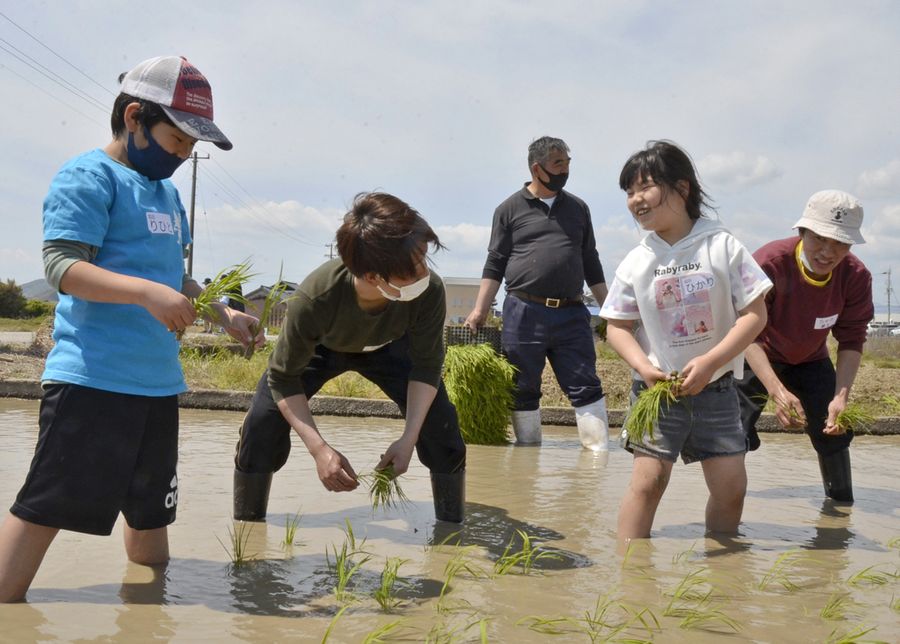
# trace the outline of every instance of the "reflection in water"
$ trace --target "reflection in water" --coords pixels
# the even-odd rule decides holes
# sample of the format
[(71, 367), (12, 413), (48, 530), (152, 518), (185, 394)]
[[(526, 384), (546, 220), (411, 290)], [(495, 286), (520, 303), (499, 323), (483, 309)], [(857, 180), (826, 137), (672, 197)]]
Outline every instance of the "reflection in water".
[[(721, 633), (682, 629), (677, 618), (663, 615), (672, 592), (687, 575), (702, 574), (714, 591), (716, 606), (743, 626), (737, 641), (784, 641), (784, 632), (801, 633), (809, 641), (826, 641), (835, 626), (817, 615), (831, 593), (847, 593), (860, 607), (858, 621), (878, 628), (867, 637), (890, 641), (899, 621), (888, 599), (900, 592), (896, 585), (880, 590), (848, 586), (846, 579), (868, 566), (896, 566), (897, 552), (886, 545), (900, 534), (899, 496), (893, 464), (900, 459), (900, 438), (858, 437), (853, 446), (856, 503), (849, 506), (824, 502), (815, 458), (796, 459), (806, 437), (772, 436), (747, 459), (750, 484), (740, 534), (734, 538), (707, 538), (702, 517), (706, 490), (699, 467), (678, 465), (657, 514), (652, 540), (636, 541), (625, 559), (616, 554), (615, 528), (618, 505), (631, 472), (631, 456), (615, 446), (603, 460), (580, 448), (574, 428), (546, 428), (541, 448), (473, 447), (469, 451), (466, 521), (463, 527), (434, 521), (428, 472), (415, 462), (402, 481), (412, 503), (402, 510), (373, 512), (365, 491), (332, 495), (319, 485), (311, 459), (296, 457), (274, 478), (267, 524), (254, 524), (248, 545), (251, 561), (233, 566), (218, 539), (228, 544), (231, 504), (232, 451), (240, 414), (182, 411), (179, 518), (170, 530), (173, 559), (167, 567), (151, 568), (125, 563), (119, 524), (111, 539), (62, 533), (50, 550), (25, 604), (0, 606), (0, 640), (28, 642), (61, 640), (106, 641), (319, 641), (337, 616), (331, 642), (358, 642), (390, 620), (403, 619), (409, 641), (422, 641), (433, 627), (446, 633), (485, 618), (490, 641), (545, 641), (521, 624), (527, 616), (582, 618), (604, 594), (652, 610), (665, 630), (654, 641), (721, 642)], [(9, 505), (23, 479), (36, 439), (36, 403), (0, 400), (0, 504)], [(361, 472), (377, 464), (380, 447), (401, 431), (397, 421), (322, 418), (320, 430)], [(511, 540), (514, 551), (520, 544), (519, 530), (543, 550), (561, 554), (560, 559), (540, 559), (531, 573), (484, 577), (462, 574), (453, 579), (445, 605), (466, 606), (464, 614), (450, 615), (437, 611), (448, 562), (462, 552), (481, 570), (490, 571)], [(362, 548), (372, 556), (349, 585), (356, 598), (341, 615), (326, 554), (343, 543), (348, 520)], [(402, 557), (399, 612), (385, 616), (372, 598), (387, 558)], [(789, 593), (776, 584), (762, 591), (759, 583), (783, 555), (796, 551), (807, 557), (788, 572), (801, 589)], [(283, 548), (284, 525), (299, 510), (301, 515), (296, 546)], [(647, 634), (628, 630), (623, 636), (639, 637)], [(478, 639), (475, 629), (462, 638)]]

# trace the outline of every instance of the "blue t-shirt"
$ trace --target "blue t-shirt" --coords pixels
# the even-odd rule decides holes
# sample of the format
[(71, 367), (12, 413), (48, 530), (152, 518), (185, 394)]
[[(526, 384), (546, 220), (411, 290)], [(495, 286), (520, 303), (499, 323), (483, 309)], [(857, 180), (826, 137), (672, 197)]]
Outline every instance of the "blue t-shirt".
[[(44, 240), (65, 240), (81, 242), (99, 248), (94, 264), (115, 273), (139, 277), (164, 284), (180, 292), (184, 271), (184, 249), (191, 239), (184, 209), (176, 189), (169, 180), (153, 181), (113, 160), (103, 150), (95, 149), (66, 163), (52, 181), (43, 209)], [(142, 306), (91, 302), (60, 292), (55, 318), (54, 339), (56, 343), (47, 359), (42, 380), (77, 384), (113, 392), (149, 396), (169, 396), (186, 390), (178, 355), (179, 346), (174, 333), (170, 332)]]

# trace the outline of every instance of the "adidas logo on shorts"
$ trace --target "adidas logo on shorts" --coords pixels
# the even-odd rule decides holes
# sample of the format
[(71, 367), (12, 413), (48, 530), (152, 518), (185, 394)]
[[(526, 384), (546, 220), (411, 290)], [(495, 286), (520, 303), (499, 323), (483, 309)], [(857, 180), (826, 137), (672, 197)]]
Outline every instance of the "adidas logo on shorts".
[(166, 495), (165, 500), (165, 505), (166, 509), (171, 509), (177, 506), (178, 500), (178, 485), (177, 474), (173, 476), (169, 487), (173, 489)]

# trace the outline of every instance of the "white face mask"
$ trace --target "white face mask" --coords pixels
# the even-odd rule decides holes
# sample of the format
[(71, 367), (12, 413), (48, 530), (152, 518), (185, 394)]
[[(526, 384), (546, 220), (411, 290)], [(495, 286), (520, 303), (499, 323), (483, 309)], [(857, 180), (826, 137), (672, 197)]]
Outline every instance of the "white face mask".
[(387, 281), (388, 285), (400, 292), (399, 296), (393, 295), (385, 291), (380, 285), (375, 285), (379, 292), (387, 299), (391, 301), (410, 301), (417, 298), (427, 290), (430, 280), (430, 275), (426, 275), (421, 279), (411, 284), (404, 286), (397, 286)]
[(807, 258), (805, 252), (805, 248), (804, 250), (801, 246), (801, 250), (799, 256), (800, 260), (803, 265), (807, 270), (807, 271), (814, 272), (812, 266)]

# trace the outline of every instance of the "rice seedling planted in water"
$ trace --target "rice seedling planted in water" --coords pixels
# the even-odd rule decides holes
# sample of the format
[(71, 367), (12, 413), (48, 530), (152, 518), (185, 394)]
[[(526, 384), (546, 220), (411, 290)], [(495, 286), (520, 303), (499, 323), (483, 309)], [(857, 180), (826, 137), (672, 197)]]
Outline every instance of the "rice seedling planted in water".
[(408, 504), (409, 500), (400, 486), (399, 481), (392, 464), (384, 468), (374, 470), (370, 473), (361, 475), (358, 478), (369, 483), (369, 495), (372, 503), (373, 511), (380, 507), (389, 508), (400, 508)]
[(399, 577), (399, 570), (400, 566), (408, 561), (407, 559), (389, 558), (385, 561), (385, 566), (381, 574), (381, 581), (380, 586), (373, 594), (374, 598), (384, 612), (390, 612), (398, 606), (402, 601), (396, 597), (396, 592), (395, 587)]
[(508, 426), (513, 405), (514, 377), (515, 371), (511, 364), (488, 344), (456, 345), (447, 348), (444, 366), (444, 381), (449, 398), (456, 408), (462, 435), (467, 444), (500, 445), (508, 442)]
[(658, 381), (652, 386), (640, 392), (630, 409), (624, 424), (628, 438), (634, 442), (640, 443), (648, 436), (652, 439), (655, 426), (658, 422), (660, 412), (663, 405), (667, 407), (670, 403), (677, 402), (677, 390), (683, 379), (677, 372), (672, 372), (668, 379)]
[(802, 563), (818, 563), (816, 560), (809, 556), (802, 550), (790, 550), (781, 554), (776, 560), (773, 565), (760, 581), (757, 585), (757, 589), (763, 591), (773, 584), (777, 584), (781, 586), (790, 593), (797, 590), (801, 587), (795, 583), (790, 575), (793, 568)]
[(326, 644), (328, 641), (337, 622), (341, 617), (345, 611), (349, 608), (349, 605), (345, 605), (340, 608), (330, 622), (323, 636), (322, 644)]
[(392, 641), (414, 641), (411, 639), (407, 640), (401, 637), (401, 632), (404, 628), (404, 619), (399, 619), (384, 624), (369, 632), (363, 639), (363, 644), (379, 644)]
[[(460, 549), (445, 566), (444, 573), (444, 581), (439, 596), (437, 608), (438, 612), (450, 612), (451, 608), (445, 602), (446, 595), (450, 589), (451, 585), (458, 575), (465, 574), (474, 579), (487, 578), (490, 576), (487, 571), (474, 563), (470, 555), (476, 546), (467, 546)], [(461, 600), (466, 606), (469, 603)]]
[(708, 568), (702, 567), (690, 572), (682, 579), (672, 592), (672, 598), (663, 612), (663, 616), (681, 618), (679, 627), (687, 629), (699, 628), (710, 630), (715, 630), (716, 626), (728, 628), (736, 632), (741, 629), (741, 624), (719, 608), (719, 604), (714, 601), (713, 594), (714, 590), (710, 580), (710, 572)]
[(337, 600), (343, 602), (352, 599), (352, 595), (349, 591), (349, 583), (363, 565), (371, 559), (371, 555), (363, 550), (365, 539), (358, 547), (349, 519), (346, 523), (347, 529), (345, 533), (346, 537), (339, 552), (336, 546), (331, 546), (335, 559), (332, 565), (326, 549), (326, 561), (335, 576), (334, 594)]
[(296, 533), (299, 523), (301, 515), (299, 511), (295, 514), (288, 517), (285, 526), (285, 537), (282, 543), (283, 546), (291, 546), (295, 544)]
[(821, 610), (819, 614), (823, 619), (835, 621), (844, 620), (851, 611), (852, 607), (855, 605), (848, 593), (836, 592), (831, 594), (825, 605)]
[[(483, 618), (478, 620), (452, 627), (445, 622), (441, 621), (433, 625), (426, 635), (424, 640), (425, 644), (454, 644), (458, 642), (466, 642), (477, 641), (485, 644), (489, 641), (487, 635), (487, 630), (488, 618)], [(473, 640), (472, 636), (467, 636), (467, 632), (478, 626), (479, 631), (477, 639)]]
[(856, 403), (849, 403), (838, 415), (836, 419), (836, 425), (843, 430), (851, 430), (856, 433), (864, 433), (868, 431), (875, 422), (875, 417)]
[(247, 548), (253, 527), (252, 522), (237, 521), (235, 527), (229, 526), (227, 530), (229, 537), (229, 542), (230, 548), (216, 535), (217, 540), (229, 556), (233, 565), (238, 566), (243, 564), (253, 555), (248, 555)]
[(899, 574), (882, 572), (873, 565), (867, 567), (851, 576), (848, 580), (848, 583), (853, 586), (880, 586), (887, 585), (893, 579), (897, 579)]
[(841, 632), (836, 629), (834, 629), (826, 640), (826, 644), (860, 644), (867, 643), (878, 644), (879, 640), (867, 640), (862, 638), (869, 633), (877, 629), (874, 627), (867, 628), (863, 625), (859, 625), (851, 631)]
[(522, 530), (515, 530), (523, 542), (519, 551), (512, 551), (515, 537), (511, 538), (503, 553), (494, 565), (494, 574), (502, 575), (512, 572), (515, 568), (520, 567), (522, 574), (529, 574), (535, 563), (543, 559), (558, 560), (560, 556), (552, 552), (542, 550), (539, 545), (531, 546), (531, 537)]
[[(547, 635), (566, 635), (585, 634), (591, 642), (651, 642), (654, 633), (661, 630), (658, 620), (649, 608), (633, 609), (621, 601), (614, 599), (608, 593), (599, 596), (592, 611), (586, 610), (582, 618), (564, 617), (553, 617), (549, 618), (529, 617), (521, 619), (516, 623), (526, 625), (530, 630)], [(625, 632), (638, 627), (649, 635), (647, 639), (628, 636)]]

